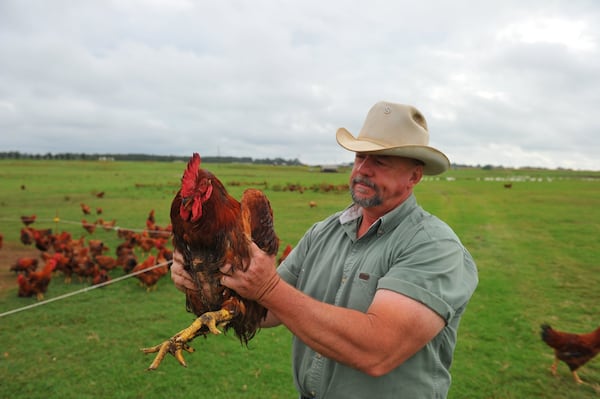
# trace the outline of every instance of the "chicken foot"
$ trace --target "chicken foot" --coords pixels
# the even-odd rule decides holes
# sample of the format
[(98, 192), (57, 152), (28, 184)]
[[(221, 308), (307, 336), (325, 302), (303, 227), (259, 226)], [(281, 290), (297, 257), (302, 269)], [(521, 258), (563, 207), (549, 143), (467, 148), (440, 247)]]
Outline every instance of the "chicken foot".
[[(559, 361), (559, 360), (556, 356), (551, 367), (551, 369), (552, 375), (556, 376), (557, 374), (557, 369)], [(572, 370), (571, 372), (575, 382), (578, 384), (585, 384), (578, 375), (576, 371), (577, 370)]]
[(212, 334), (221, 334), (221, 331), (216, 327), (222, 327), (229, 323), (234, 318), (237, 313), (235, 310), (221, 309), (219, 311), (207, 312), (198, 317), (190, 326), (182, 330), (166, 341), (153, 347), (140, 349), (146, 354), (158, 352), (148, 370), (156, 370), (168, 352), (175, 357), (182, 366), (188, 367), (183, 357), (183, 350), (191, 354), (195, 350), (187, 343), (193, 340), (196, 336), (201, 334), (200, 331), (203, 327), (207, 327)]

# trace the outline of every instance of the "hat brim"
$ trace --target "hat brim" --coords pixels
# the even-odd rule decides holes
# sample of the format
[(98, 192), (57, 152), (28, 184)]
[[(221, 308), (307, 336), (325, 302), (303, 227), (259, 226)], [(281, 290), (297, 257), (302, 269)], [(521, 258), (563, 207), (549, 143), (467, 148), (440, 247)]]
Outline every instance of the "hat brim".
[(339, 145), (348, 150), (359, 153), (367, 153), (379, 155), (396, 156), (410, 158), (419, 160), (424, 163), (423, 172), (426, 175), (435, 175), (440, 174), (449, 169), (450, 165), (449, 159), (441, 151), (429, 146), (413, 145), (393, 146), (391, 147), (374, 141), (357, 139), (349, 132), (344, 128), (339, 128), (336, 133), (336, 139)]

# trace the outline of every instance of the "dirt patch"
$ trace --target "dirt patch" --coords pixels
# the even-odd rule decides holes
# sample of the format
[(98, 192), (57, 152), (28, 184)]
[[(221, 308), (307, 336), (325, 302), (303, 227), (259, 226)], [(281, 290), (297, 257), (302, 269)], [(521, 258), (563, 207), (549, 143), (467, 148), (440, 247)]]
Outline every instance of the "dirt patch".
[[(16, 278), (16, 274), (10, 270), (10, 267), (15, 264), (16, 260), (21, 257), (40, 257), (40, 251), (33, 247), (27, 247), (21, 244), (4, 243), (2, 248), (0, 248), (0, 293), (4, 293), (9, 289), (17, 288)], [(44, 262), (40, 262), (41, 265)]]

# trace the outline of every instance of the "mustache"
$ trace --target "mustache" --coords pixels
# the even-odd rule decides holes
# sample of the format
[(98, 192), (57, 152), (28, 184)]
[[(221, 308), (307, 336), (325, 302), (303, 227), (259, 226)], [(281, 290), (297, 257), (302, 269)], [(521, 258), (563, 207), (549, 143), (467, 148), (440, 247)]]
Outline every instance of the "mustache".
[(375, 184), (370, 179), (362, 177), (356, 177), (352, 179), (352, 184), (353, 186), (357, 184), (362, 184), (374, 189), (376, 189), (377, 188)]

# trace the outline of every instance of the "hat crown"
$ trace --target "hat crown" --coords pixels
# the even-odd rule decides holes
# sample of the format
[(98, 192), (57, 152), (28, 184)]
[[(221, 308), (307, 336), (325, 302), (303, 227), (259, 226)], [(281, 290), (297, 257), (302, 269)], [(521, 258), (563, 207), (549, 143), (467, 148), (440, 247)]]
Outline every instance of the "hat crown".
[(358, 137), (359, 139), (371, 141), (378, 144), (389, 147), (413, 145), (427, 146), (429, 143), (429, 134), (426, 121), (424, 117), (415, 107), (408, 105), (385, 102), (378, 102), (369, 111)]

